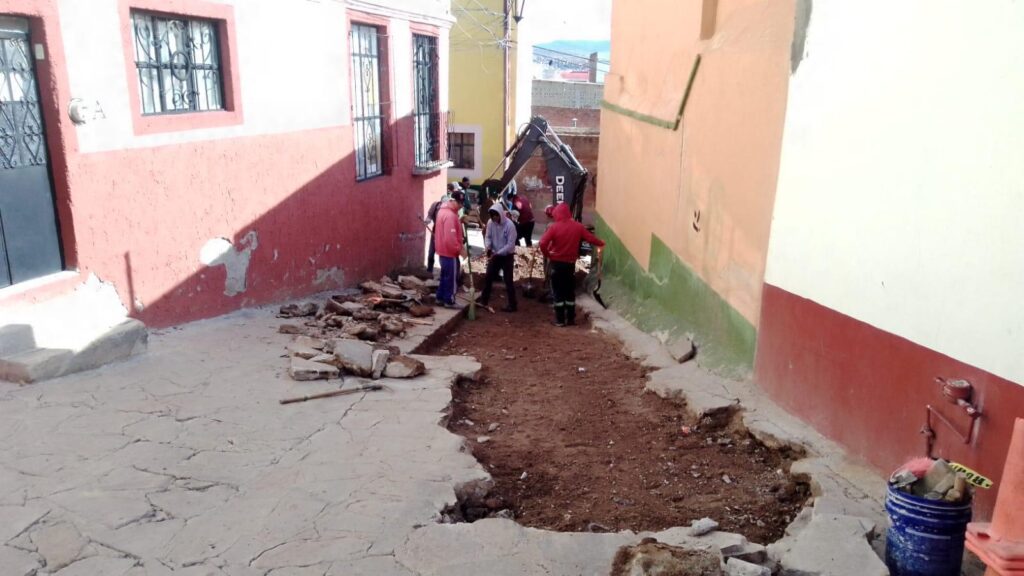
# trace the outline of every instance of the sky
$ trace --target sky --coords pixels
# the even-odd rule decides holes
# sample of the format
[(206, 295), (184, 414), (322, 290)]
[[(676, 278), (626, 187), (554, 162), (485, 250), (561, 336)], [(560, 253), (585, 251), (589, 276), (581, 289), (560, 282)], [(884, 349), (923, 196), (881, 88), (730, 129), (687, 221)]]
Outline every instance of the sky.
[(529, 19), (531, 39), (538, 44), (558, 40), (610, 40), (611, 10), (612, 0), (525, 0), (524, 18)]

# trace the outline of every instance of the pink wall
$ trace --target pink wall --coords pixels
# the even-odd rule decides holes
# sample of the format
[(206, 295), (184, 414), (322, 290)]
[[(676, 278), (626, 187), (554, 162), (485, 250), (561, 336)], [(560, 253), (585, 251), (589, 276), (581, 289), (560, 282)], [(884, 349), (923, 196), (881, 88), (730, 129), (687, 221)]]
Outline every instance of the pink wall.
[[(416, 264), (422, 259), (423, 228), (419, 221), (425, 196), (431, 198), (441, 195), (445, 181), (439, 174), (429, 179), (413, 177), (411, 161), (397, 165), (392, 175), (356, 183), (350, 127), (218, 141), (79, 156), (72, 160), (72, 201), (77, 229), (79, 259), (102, 279), (114, 282), (128, 305), (140, 300), (144, 309), (136, 315), (149, 325), (162, 326), (220, 314), (242, 307), (291, 298), (378, 276), (395, 267)], [(251, 243), (242, 239), (253, 231), (257, 242), (247, 269), (245, 291), (233, 296), (225, 295), (226, 267), (200, 265), (199, 253), (205, 242), (225, 235), (239, 250)], [(408, 132), (411, 145), (409, 122), (401, 122), (399, 132)]]
[[(43, 300), (70, 290), (90, 273), (114, 285), (128, 310), (151, 326), (160, 327), (225, 313), (239, 308), (295, 298), (376, 277), (396, 267), (423, 263), (424, 230), (420, 220), (425, 204), (444, 192), (444, 171), (425, 177), (413, 175), (413, 129), (408, 116), (395, 121), (389, 133), (394, 158), (386, 175), (356, 183), (351, 126), (345, 125), (299, 132), (238, 137), (84, 154), (79, 151), (75, 127), (66, 117), (71, 92), (56, 0), (0, 0), (0, 14), (25, 16), (31, 19), (33, 42), (45, 45), (47, 59), (36, 62), (67, 269), (78, 270), (79, 278), (0, 296), (0, 305)], [(244, 274), (244, 290), (226, 295), (227, 266), (201, 264), (200, 251), (210, 240), (225, 238), (237, 249), (252, 248)], [(236, 76), (225, 89), (236, 91), (240, 83)], [(348, 93), (336, 105), (348, 108)]]

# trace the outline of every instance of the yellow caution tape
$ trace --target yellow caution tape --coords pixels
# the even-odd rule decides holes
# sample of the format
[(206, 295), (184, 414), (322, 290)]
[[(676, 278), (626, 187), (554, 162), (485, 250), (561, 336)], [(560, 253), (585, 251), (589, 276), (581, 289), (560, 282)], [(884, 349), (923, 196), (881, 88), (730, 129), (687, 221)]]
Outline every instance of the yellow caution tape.
[(977, 487), (984, 489), (989, 489), (993, 486), (993, 482), (988, 478), (969, 468), (961, 464), (952, 462), (948, 465), (955, 471), (963, 474), (969, 483)]

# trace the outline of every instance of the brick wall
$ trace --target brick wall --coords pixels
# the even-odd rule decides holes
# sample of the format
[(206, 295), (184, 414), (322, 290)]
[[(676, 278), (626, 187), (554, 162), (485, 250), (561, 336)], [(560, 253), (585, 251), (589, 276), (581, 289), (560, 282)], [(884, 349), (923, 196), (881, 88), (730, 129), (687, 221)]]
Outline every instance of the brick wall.
[(599, 129), (601, 109), (587, 109), (567, 108), (533, 105), (533, 116), (541, 116), (547, 120), (549, 125), (556, 128), (565, 127), (574, 127), (573, 119), (577, 120), (575, 127), (582, 128)]

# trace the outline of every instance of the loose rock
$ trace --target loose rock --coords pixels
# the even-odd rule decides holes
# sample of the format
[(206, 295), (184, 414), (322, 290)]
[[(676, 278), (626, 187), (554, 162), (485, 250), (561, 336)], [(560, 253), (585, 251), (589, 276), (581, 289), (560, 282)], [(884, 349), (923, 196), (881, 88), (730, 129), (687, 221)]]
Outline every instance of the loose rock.
[(701, 536), (717, 529), (719, 525), (716, 521), (706, 517), (699, 520), (695, 520), (691, 522), (690, 531), (690, 535), (695, 536)]
[(284, 334), (300, 334), (304, 333), (303, 327), (293, 324), (281, 324), (278, 329), (278, 332)]
[(334, 342), (334, 354), (343, 369), (353, 374), (366, 377), (371, 376), (373, 369), (373, 350), (372, 346), (364, 342), (353, 340), (343, 340), (339, 339)]
[(283, 305), (279, 310), (279, 317), (283, 317), (287, 318), (294, 317), (302, 317), (315, 316), (319, 310), (319, 306), (314, 303), (293, 304), (295, 303)]
[(405, 356), (398, 356), (389, 361), (383, 375), (389, 378), (413, 378), (421, 375), (426, 372), (426, 367), (421, 361)]
[(371, 359), (372, 368), (371, 377), (375, 380), (379, 379), (382, 375), (387, 365), (390, 354), (389, 350), (374, 350), (372, 353), (372, 361)]
[(293, 339), (293, 343), (297, 345), (324, 351), (326, 344), (324, 340), (303, 335), (299, 335)]
[(337, 378), (340, 377), (339, 367), (315, 362), (297, 357), (293, 357), (289, 371), (290, 376), (295, 380), (300, 381), (308, 381)]
[(735, 558), (729, 558), (726, 563), (726, 573), (730, 576), (771, 576), (771, 570), (766, 567)]

